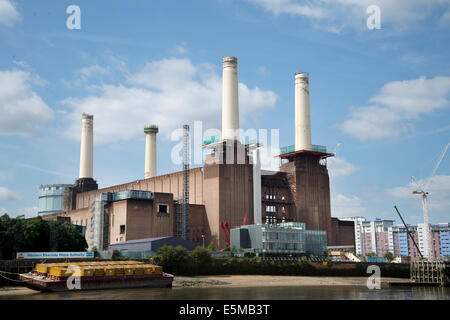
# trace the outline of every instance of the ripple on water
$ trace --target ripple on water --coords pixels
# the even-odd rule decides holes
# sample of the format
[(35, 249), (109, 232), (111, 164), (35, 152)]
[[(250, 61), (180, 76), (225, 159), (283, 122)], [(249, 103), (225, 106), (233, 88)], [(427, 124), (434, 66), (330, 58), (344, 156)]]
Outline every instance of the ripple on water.
[(358, 286), (289, 286), (287, 287), (253, 287), (249, 288), (229, 287), (213, 287), (205, 288), (185, 287), (163, 288), (146, 288), (82, 291), (51, 293), (27, 293), (7, 294), (0, 296), (0, 299), (54, 300), (99, 300), (103, 299), (116, 300), (205, 300), (211, 299), (226, 300), (239, 300), (243, 299), (250, 300), (306, 300), (310, 299), (321, 300), (433, 300), (450, 300), (450, 288), (416, 287), (406, 288), (408, 287), (385, 288), (378, 290), (370, 290), (365, 287)]

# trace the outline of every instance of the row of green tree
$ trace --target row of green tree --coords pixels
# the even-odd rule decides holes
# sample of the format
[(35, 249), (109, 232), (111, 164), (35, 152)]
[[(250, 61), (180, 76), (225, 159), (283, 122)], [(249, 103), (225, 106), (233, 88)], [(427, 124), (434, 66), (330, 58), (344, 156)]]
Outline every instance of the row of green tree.
[[(211, 275), (243, 274), (262, 275), (291, 275), (314, 276), (368, 276), (367, 271), (367, 267), (374, 263), (358, 263), (354, 269), (342, 269), (334, 268), (330, 262), (326, 268), (315, 266), (304, 258), (296, 261), (283, 261), (263, 260), (258, 257), (228, 258), (215, 258), (211, 256), (211, 250), (200, 247), (195, 248), (189, 255), (184, 247), (180, 247), (164, 246), (159, 249), (157, 256), (153, 257), (155, 263), (163, 266), (164, 271), (178, 276)], [(379, 264), (383, 277), (396, 277), (405, 278), (409, 277), (409, 267), (396, 264)]]
[(34, 218), (26, 219), (22, 216), (12, 218), (5, 214), (0, 217), (0, 260), (16, 259), (16, 252), (41, 252), (58, 251), (62, 252), (67, 251), (85, 251), (88, 247), (84, 236), (77, 230), (75, 226), (67, 222), (45, 221), (39, 216)]

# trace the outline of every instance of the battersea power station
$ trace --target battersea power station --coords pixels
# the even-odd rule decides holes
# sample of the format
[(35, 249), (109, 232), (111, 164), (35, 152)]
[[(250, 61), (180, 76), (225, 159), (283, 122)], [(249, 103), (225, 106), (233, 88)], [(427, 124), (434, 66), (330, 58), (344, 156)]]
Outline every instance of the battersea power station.
[[(191, 241), (196, 245), (214, 243), (216, 248), (224, 248), (229, 241), (224, 225), (231, 229), (246, 225), (274, 225), (285, 223), (304, 223), (306, 230), (326, 231), (327, 246), (354, 245), (353, 223), (331, 217), (329, 176), (326, 159), (334, 155), (321, 146), (313, 145), (311, 141), (309, 78), (308, 73), (295, 73), (295, 128), (295, 145), (280, 149), (280, 171), (261, 170), (259, 150), (261, 145), (257, 142), (242, 143), (239, 134), (238, 62), (236, 57), (224, 57), (223, 62), (222, 115), (222, 137), (205, 141), (202, 147), (208, 149), (203, 167), (189, 168), (188, 161), (183, 161), (183, 170), (158, 176), (156, 159), (158, 124), (143, 126), (145, 137), (145, 169), (143, 179), (99, 189), (93, 173), (93, 133), (94, 115), (82, 114), (81, 142), (79, 177), (73, 185), (41, 185), (40, 204), (40, 213), (43, 219), (59, 219), (69, 221), (73, 224), (84, 227), (86, 239), (90, 248), (95, 247), (100, 250), (108, 250), (110, 246), (133, 240), (175, 236)], [(56, 199), (60, 204), (60, 209), (50, 208)], [(189, 134), (189, 126), (184, 126), (185, 136)]]

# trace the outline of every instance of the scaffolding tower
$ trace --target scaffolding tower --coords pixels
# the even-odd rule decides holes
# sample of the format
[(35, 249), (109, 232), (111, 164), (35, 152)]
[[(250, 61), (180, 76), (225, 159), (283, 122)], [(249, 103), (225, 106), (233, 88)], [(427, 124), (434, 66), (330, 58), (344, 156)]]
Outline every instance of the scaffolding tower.
[(174, 231), (175, 236), (181, 238), (182, 236), (182, 194), (180, 198), (174, 199), (174, 206), (175, 222)]
[(103, 250), (104, 244), (104, 202), (101, 196), (91, 201), (89, 208), (90, 215), (89, 220), (89, 230), (88, 228), (89, 236), (89, 240), (88, 242), (91, 249), (95, 247), (98, 250)]
[(189, 175), (190, 153), (190, 144), (189, 129), (189, 125), (184, 125), (183, 130), (184, 134), (183, 135), (183, 186), (182, 209), (182, 228), (181, 237), (186, 241), (188, 237), (189, 217)]

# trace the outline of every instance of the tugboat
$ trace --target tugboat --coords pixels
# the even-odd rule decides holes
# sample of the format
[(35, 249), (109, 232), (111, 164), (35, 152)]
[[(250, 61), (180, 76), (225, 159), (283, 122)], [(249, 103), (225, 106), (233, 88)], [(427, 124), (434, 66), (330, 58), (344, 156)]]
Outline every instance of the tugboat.
[(157, 288), (172, 287), (173, 275), (163, 272), (162, 267), (137, 261), (104, 261), (100, 262), (90, 262), (56, 263), (37, 264), (35, 268), (32, 272), (25, 274), (20, 274), (20, 280), (24, 281), (25, 285), (32, 289), (42, 291), (54, 291), (59, 292), (63, 291), (132, 288), (153, 287)]

